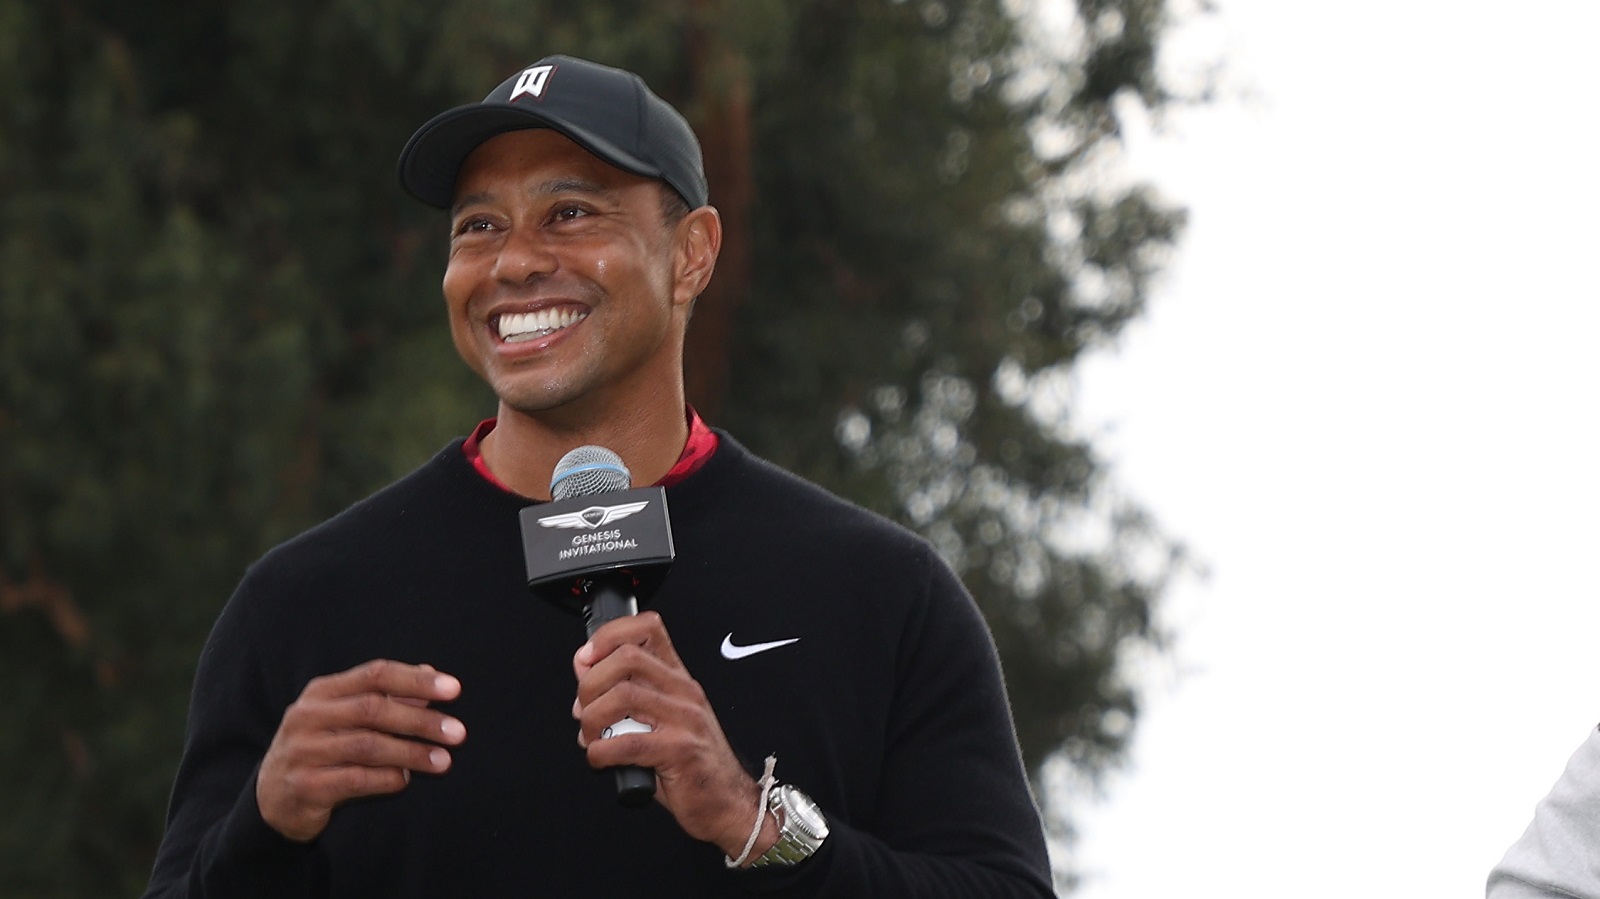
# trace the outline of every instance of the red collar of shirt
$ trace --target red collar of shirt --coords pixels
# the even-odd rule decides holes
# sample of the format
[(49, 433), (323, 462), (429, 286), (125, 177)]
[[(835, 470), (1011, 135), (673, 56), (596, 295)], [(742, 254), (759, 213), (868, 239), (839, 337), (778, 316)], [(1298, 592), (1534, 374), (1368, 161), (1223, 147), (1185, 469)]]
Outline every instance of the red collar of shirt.
[[(682, 453), (672, 469), (653, 486), (670, 487), (682, 481), (701, 468), (713, 456), (721, 441), (691, 406), (687, 408), (689, 435)], [(481, 441), (496, 425), (497, 419), (492, 418), (481, 421), (463, 444), (462, 451), (478, 473), (492, 484), (508, 492), (513, 492), (491, 472), (481, 453)]]

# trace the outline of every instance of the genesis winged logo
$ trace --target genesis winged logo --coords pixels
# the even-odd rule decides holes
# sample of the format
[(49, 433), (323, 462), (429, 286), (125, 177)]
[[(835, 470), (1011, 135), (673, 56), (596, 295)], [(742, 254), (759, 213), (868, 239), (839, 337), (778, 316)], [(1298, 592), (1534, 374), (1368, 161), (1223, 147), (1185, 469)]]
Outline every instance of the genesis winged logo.
[(549, 528), (583, 528), (594, 529), (626, 518), (644, 509), (649, 504), (648, 500), (610, 506), (592, 506), (579, 511), (550, 516), (538, 519), (539, 525)]

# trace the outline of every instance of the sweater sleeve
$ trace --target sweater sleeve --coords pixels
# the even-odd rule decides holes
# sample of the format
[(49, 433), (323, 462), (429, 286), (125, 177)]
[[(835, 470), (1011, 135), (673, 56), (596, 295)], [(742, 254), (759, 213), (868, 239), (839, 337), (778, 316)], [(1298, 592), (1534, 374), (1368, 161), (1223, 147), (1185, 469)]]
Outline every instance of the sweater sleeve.
[(1584, 899), (1600, 899), (1600, 853), (1594, 848), (1600, 844), (1600, 731), (1592, 731), (1576, 752), (1549, 794), (1536, 805), (1532, 822), (1490, 873), (1487, 885), (1487, 899), (1546, 899), (1550, 897), (1580, 897)]
[(785, 895), (963, 897), (984, 898), (1054, 896), (1040, 818), (1023, 768), (998, 658), (986, 624), (971, 597), (942, 560), (927, 547), (920, 560), (925, 593), (903, 632), (887, 751), (882, 761), (878, 808), (871, 821), (830, 822), (830, 833), (820, 853), (799, 866), (778, 892)]
[(184, 749), (170, 799), (166, 827), (145, 895), (149, 899), (313, 895), (310, 846), (286, 840), (262, 820), (255, 796), (256, 772), (291, 697), (271, 697), (261, 675), (259, 634), (261, 623), (252, 612), (248, 576), (218, 619), (200, 657), (191, 701)]

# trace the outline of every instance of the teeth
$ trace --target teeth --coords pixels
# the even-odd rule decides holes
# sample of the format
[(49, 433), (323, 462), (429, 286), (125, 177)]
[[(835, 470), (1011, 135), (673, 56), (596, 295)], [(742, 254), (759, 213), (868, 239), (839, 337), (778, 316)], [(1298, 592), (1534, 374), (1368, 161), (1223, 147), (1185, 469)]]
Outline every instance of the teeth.
[(535, 312), (507, 314), (500, 316), (498, 320), (498, 331), (501, 339), (507, 342), (517, 342), (539, 338), (567, 327), (586, 317), (587, 312), (581, 312), (568, 308), (539, 310)]

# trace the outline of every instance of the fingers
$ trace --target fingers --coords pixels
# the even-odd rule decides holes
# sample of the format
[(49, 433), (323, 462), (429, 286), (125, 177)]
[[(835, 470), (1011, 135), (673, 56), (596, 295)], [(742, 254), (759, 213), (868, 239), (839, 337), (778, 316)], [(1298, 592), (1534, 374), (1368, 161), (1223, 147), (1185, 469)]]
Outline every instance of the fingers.
[(594, 741), (610, 737), (606, 730), (617, 722), (628, 717), (652, 728), (661, 720), (662, 691), (670, 689), (676, 673), (636, 645), (628, 644), (617, 648), (595, 665), (582, 666), (571, 714), (580, 724), (578, 739), (579, 745), (586, 748)]
[(256, 798), (263, 820), (290, 840), (308, 842), (322, 832), (336, 807), (351, 799), (399, 792), (409, 783), (411, 770), (443, 774), (450, 765), (446, 750), (392, 737), (379, 742), (344, 736), (321, 747), (340, 758), (365, 760), (321, 763), (297, 751), (292, 743), (279, 752), (277, 740), (264, 759), (256, 781)]
[[(706, 704), (703, 690), (682, 665), (661, 632), (659, 640), (639, 643), (624, 642), (608, 650), (609, 654), (591, 664), (576, 661), (575, 670), (579, 672), (578, 690), (572, 709), (573, 717), (580, 722), (578, 745), (587, 748), (596, 741), (607, 738), (607, 730), (624, 718), (630, 718), (653, 729), (662, 722), (675, 720)], [(590, 644), (590, 647), (610, 647), (614, 640)], [(669, 649), (661, 656), (650, 651), (662, 647)], [(623, 745), (634, 747), (638, 740), (612, 747), (614, 751)], [(620, 633), (624, 638), (635, 633), (632, 628)]]
[(460, 695), (460, 681), (429, 667), (378, 659), (337, 674), (314, 678), (286, 712), (279, 734), (308, 734), (316, 739), (299, 739), (300, 748), (318, 762), (330, 764), (397, 764), (417, 770), (432, 770), (437, 764), (417, 763), (418, 754), (401, 750), (418, 748), (412, 739), (453, 746), (466, 739), (465, 725), (456, 718), (428, 706), (428, 702), (453, 700)]
[(634, 646), (669, 666), (681, 667), (681, 663), (659, 614), (652, 610), (616, 619), (602, 626), (574, 655), (574, 669), (580, 679), (598, 662), (608, 657), (623, 646)]
[(264, 821), (291, 839), (310, 840), (322, 831), (333, 809), (351, 798), (395, 792), (404, 788), (413, 771), (442, 775), (453, 763), (447, 747), (461, 744), (467, 735), (463, 723), (427, 704), (454, 699), (460, 694), (460, 681), (429, 666), (376, 661), (310, 681), (295, 702), (287, 709), (258, 772), (256, 795)]
[(305, 725), (332, 731), (352, 730), (361, 733), (375, 733), (414, 738), (447, 745), (456, 745), (464, 740), (466, 733), (464, 724), (448, 714), (418, 703), (416, 699), (373, 693), (362, 693), (323, 701), (301, 699), (291, 706), (290, 714), (304, 715), (311, 719)]
[[(431, 701), (448, 701), (460, 695), (460, 683), (454, 678), (431, 668), (382, 660), (363, 664), (348, 671), (313, 679), (285, 715), (283, 729), (292, 733), (321, 731), (332, 737), (314, 744), (321, 752), (320, 762), (336, 764), (403, 764), (392, 760), (396, 751), (390, 740), (378, 740), (378, 736), (408, 737), (448, 745), (461, 744), (466, 735), (464, 723), (427, 705)], [(353, 740), (336, 740), (336, 736), (352, 731)], [(430, 770), (430, 766), (411, 765), (414, 770)]]
[(574, 671), (580, 685), (578, 701), (581, 708), (620, 681), (643, 679), (661, 687), (676, 674), (687, 675), (658, 613), (645, 612), (638, 615), (618, 619), (604, 625), (573, 656)]
[(460, 692), (460, 683), (455, 677), (439, 672), (430, 665), (412, 665), (389, 660), (374, 660), (342, 672), (313, 679), (307, 686), (302, 695), (316, 697), (338, 697), (370, 692), (421, 700), (425, 702), (448, 701), (456, 699)]
[[(710, 709), (698, 684), (686, 676), (664, 688), (634, 680), (620, 682), (578, 710), (579, 745), (589, 751), (590, 763), (596, 767), (608, 767), (619, 764), (655, 765), (663, 760), (661, 755), (675, 735), (705, 730), (711, 716)], [(623, 719), (631, 719), (650, 728), (649, 732), (631, 733), (628, 727), (614, 728)]]
[[(669, 716), (663, 713), (667, 695), (691, 687), (698, 693), (698, 686), (688, 675), (677, 656), (658, 613), (648, 612), (614, 620), (601, 627), (574, 655), (573, 663), (579, 686), (571, 713), (580, 723), (578, 743), (586, 749), (604, 737), (607, 729), (627, 717), (653, 728)], [(641, 744), (635, 738), (613, 744), (603, 756)]]

